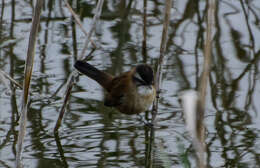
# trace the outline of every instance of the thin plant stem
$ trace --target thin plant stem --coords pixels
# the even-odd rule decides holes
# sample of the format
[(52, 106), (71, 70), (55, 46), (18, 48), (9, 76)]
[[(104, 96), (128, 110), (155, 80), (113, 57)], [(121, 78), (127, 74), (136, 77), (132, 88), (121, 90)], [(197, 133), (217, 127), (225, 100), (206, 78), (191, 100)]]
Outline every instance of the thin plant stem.
[(215, 8), (216, 4), (215, 0), (208, 0), (207, 18), (206, 37), (206, 41), (204, 47), (204, 58), (203, 69), (200, 82), (199, 93), (200, 96), (198, 104), (197, 117), (197, 128), (197, 132), (198, 140), (200, 147), (197, 148), (201, 150), (197, 150), (199, 162), (199, 168), (203, 168), (208, 167), (205, 165), (207, 165), (205, 157), (205, 130), (203, 122), (204, 121), (204, 117), (206, 100), (207, 88), (209, 77), (211, 63), (212, 47), (212, 32), (214, 25), (214, 20)]
[(157, 66), (156, 77), (155, 83), (156, 93), (156, 98), (154, 104), (153, 102), (152, 117), (152, 124), (154, 124), (155, 120), (158, 110), (159, 97), (160, 91), (160, 87), (162, 75), (162, 67), (165, 53), (166, 49), (168, 30), (170, 18), (171, 11), (172, 5), (172, 0), (166, 0), (165, 5), (164, 21), (163, 28), (161, 43), (160, 48), (160, 53), (159, 62)]
[(65, 156), (64, 157), (64, 152), (60, 139), (59, 134), (57, 131), (55, 134), (54, 132), (55, 142), (56, 140), (56, 145), (58, 148), (58, 149), (62, 163), (63, 163), (63, 167), (66, 168), (68, 168), (69, 167)]
[[(59, 116), (57, 120), (56, 125), (54, 129), (55, 134), (56, 133), (60, 127), (61, 123), (62, 120), (65, 113), (66, 106), (73, 87), (73, 81), (76, 75), (78, 75), (77, 71), (75, 70), (73, 70), (70, 75), (71, 76), (67, 79), (66, 86), (67, 86), (65, 98), (64, 97), (62, 108), (61, 108)], [(92, 25), (87, 37), (86, 36), (85, 46), (81, 53), (80, 60), (87, 59), (91, 56), (88, 55), (85, 59), (84, 56), (89, 42), (92, 34), (93, 34), (94, 29), (97, 21), (100, 17), (102, 10), (103, 2), (104, 2), (103, 0), (99, 0), (96, 9), (96, 13), (93, 18)]]
[(4, 77), (8, 79), (18, 87), (21, 89), (23, 88), (20, 84), (11, 77), (5, 72), (1, 70), (0, 71), (0, 76), (2, 74)]
[(201, 107), (204, 108), (205, 106), (206, 92), (208, 81), (210, 69), (211, 61), (211, 57), (212, 45), (211, 47), (212, 39), (212, 29), (214, 25), (214, 20), (215, 4), (215, 0), (208, 0), (207, 20), (206, 35), (206, 42), (204, 46), (204, 59), (203, 68), (200, 85), (199, 91), (200, 93), (200, 97)]
[(70, 79), (68, 81), (70, 82), (67, 84), (67, 88), (64, 100), (63, 105), (59, 114), (59, 116), (54, 129), (54, 132), (57, 133), (59, 128), (60, 127), (63, 116), (64, 116), (67, 103), (70, 97), (71, 91), (73, 87), (74, 81), (73, 83), (74, 79), (74, 75), (72, 75), (74, 74), (70, 75)]
[(18, 144), (17, 148), (16, 161), (16, 168), (18, 168), (22, 167), (22, 162), (21, 164), (23, 145), (24, 139), (26, 132), (27, 112), (30, 87), (31, 78), (32, 74), (34, 60), (35, 52), (36, 39), (37, 37), (40, 20), (41, 9), (42, 9), (43, 4), (43, 0), (37, 0), (34, 12), (30, 34), (26, 61), (25, 66), (25, 70), (24, 72), (25, 76), (23, 84), (23, 94), (22, 103), (21, 118), (19, 124)]
[(83, 59), (85, 54), (88, 47), (88, 45), (90, 41), (90, 39), (93, 33), (96, 26), (97, 20), (99, 20), (102, 10), (104, 0), (99, 0), (97, 4), (97, 6), (95, 10), (96, 13), (95, 14), (92, 21), (92, 25), (91, 25), (89, 33), (87, 35), (85, 43), (84, 48), (83, 48), (79, 58), (79, 60), (82, 60)]
[[(65, 1), (65, 3), (70, 12), (74, 18), (76, 22), (79, 26), (82, 31), (85, 35), (87, 38), (88, 36), (88, 34), (86, 30), (84, 29), (82, 24), (78, 16), (73, 10), (67, 1)], [(90, 40), (91, 44), (95, 47), (93, 48), (96, 48), (96, 46), (95, 42), (91, 39)]]

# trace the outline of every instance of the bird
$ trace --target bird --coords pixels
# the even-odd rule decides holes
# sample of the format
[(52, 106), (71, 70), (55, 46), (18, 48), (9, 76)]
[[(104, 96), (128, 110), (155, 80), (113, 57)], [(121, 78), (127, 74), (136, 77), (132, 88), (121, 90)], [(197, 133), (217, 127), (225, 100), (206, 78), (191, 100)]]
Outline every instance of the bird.
[(132, 69), (117, 76), (114, 76), (110, 74), (100, 70), (96, 68), (87, 62), (78, 60), (74, 65), (75, 69), (81, 73), (94, 80), (105, 89), (107, 93), (104, 99), (104, 105), (110, 107), (114, 107), (120, 112), (129, 115), (135, 114), (139, 114), (142, 112), (147, 111), (155, 99), (156, 93), (154, 85), (154, 76), (153, 69), (149, 65), (145, 64), (140, 64), (132, 68)]

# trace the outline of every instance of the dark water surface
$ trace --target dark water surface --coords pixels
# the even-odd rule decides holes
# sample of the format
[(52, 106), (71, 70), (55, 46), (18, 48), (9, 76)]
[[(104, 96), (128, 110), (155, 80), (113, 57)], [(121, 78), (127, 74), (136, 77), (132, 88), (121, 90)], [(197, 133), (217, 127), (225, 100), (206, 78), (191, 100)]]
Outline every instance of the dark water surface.
[[(190, 138), (186, 132), (180, 104), (178, 100), (178, 91), (191, 88), (197, 89), (203, 61), (203, 46), (205, 39), (206, 1), (175, 0), (173, 4), (167, 44), (167, 52), (165, 60), (162, 90), (156, 127), (153, 136), (150, 129), (146, 128), (137, 116), (127, 116), (103, 105), (103, 90), (93, 81), (83, 76), (79, 77), (73, 89), (64, 119), (58, 137), (54, 138), (53, 129), (61, 107), (65, 89), (64, 84), (73, 68), (73, 64), (84, 46), (85, 37), (80, 28), (76, 25), (62, 0), (45, 0), (40, 27), (39, 37), (37, 41), (35, 62), (31, 88), (32, 93), (27, 125), (27, 134), (25, 138), (23, 158), (25, 167), (35, 168), (76, 167), (105, 167), (109, 168), (146, 167), (196, 167), (196, 161)], [(209, 167), (248, 168), (260, 167), (260, 75), (259, 71), (260, 47), (260, 0), (245, 1), (241, 0), (217, 0), (213, 48), (212, 69), (210, 76), (207, 99), (205, 123), (207, 130), (206, 138)], [(110, 0), (104, 2), (101, 18), (97, 25), (93, 39), (98, 47), (92, 55), (91, 64), (110, 73), (115, 74), (128, 70), (134, 65), (141, 63), (146, 63), (155, 67), (158, 58), (162, 31), (164, 8), (164, 1), (152, 0), (147, 0), (146, 53), (144, 49), (144, 1), (118, 0)], [(0, 0), (0, 68), (21, 84), (23, 80), (24, 62), (27, 50), (33, 7), (36, 1), (20, 0)], [(20, 109), (22, 91), (0, 80), (0, 167), (14, 167), (18, 130), (18, 113)], [(72, 4), (73, 9), (79, 14), (84, 27), (89, 31), (95, 8), (97, 2), (93, 0), (74, 0)]]

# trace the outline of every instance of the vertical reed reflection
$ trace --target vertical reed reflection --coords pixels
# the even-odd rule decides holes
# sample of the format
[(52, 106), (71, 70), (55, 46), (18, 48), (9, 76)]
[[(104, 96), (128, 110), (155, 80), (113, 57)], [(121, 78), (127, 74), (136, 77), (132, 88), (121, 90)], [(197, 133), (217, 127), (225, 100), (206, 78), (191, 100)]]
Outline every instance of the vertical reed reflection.
[[(110, 27), (110, 30), (112, 34), (115, 39), (117, 44), (109, 54), (109, 58), (111, 59), (111, 65), (113, 65), (109, 71), (113, 74), (118, 74), (123, 71), (123, 67), (122, 66), (127, 63), (125, 63), (125, 55), (124, 50), (127, 46), (127, 42), (132, 40), (131, 34), (130, 33), (131, 23), (129, 19), (130, 19), (130, 13), (132, 8), (133, 0), (127, 1), (124, 0), (117, 4), (119, 5), (115, 7), (115, 11), (111, 11), (118, 17), (114, 17), (114, 19), (118, 18), (119, 19), (114, 25)], [(136, 56), (134, 52), (133, 55), (131, 54), (132, 59), (135, 56), (134, 60), (136, 60)]]
[(2, 0), (1, 5), (1, 10), (0, 23), (0, 37), (2, 37), (3, 27), (4, 22), (3, 24), (4, 11), (5, 7), (5, 2), (6, 1)]
[[(255, 106), (252, 98), (254, 95), (252, 91), (256, 85), (256, 80), (255, 75), (259, 71), (254, 67), (259, 64), (259, 50), (255, 52), (254, 41), (251, 34), (251, 29), (249, 25), (249, 19), (245, 11), (245, 5), (252, 9), (246, 2), (240, 1), (243, 13), (245, 14), (245, 19), (240, 21), (246, 23), (249, 34), (249, 47), (243, 45), (244, 41), (242, 38), (245, 32), (236, 31), (238, 30), (237, 24), (235, 26), (229, 18), (240, 13), (238, 11), (224, 14), (224, 18), (230, 31), (231, 43), (234, 48), (235, 48), (237, 60), (245, 63), (245, 66), (241, 67), (239, 73), (235, 75), (231, 74), (233, 70), (226, 60), (229, 59), (228, 55), (225, 51), (225, 46), (221, 39), (223, 31), (220, 22), (223, 19), (220, 17), (216, 17), (216, 27), (217, 25), (216, 34), (216, 55), (218, 56), (213, 58), (213, 70), (210, 77), (210, 84), (211, 88), (212, 102), (216, 111), (215, 123), (216, 131), (216, 135), (210, 143), (211, 145), (215, 141), (219, 140), (223, 149), (220, 156), (226, 161), (223, 167), (236, 167), (243, 164), (240, 158), (246, 154), (251, 155), (255, 158), (257, 154), (252, 149), (257, 140), (256, 139), (257, 136), (255, 132), (246, 128), (253, 121), (249, 109), (253, 110)], [(220, 5), (226, 5), (234, 9), (238, 8), (231, 3), (218, 3), (217, 8), (217, 16), (221, 16)], [(240, 94), (241, 90), (240, 86), (243, 86), (243, 80), (249, 81), (248, 84), (249, 88), (245, 91), (245, 95)], [(246, 97), (245, 102), (239, 99), (240, 96)], [(236, 146), (237, 139), (242, 139), (239, 142), (239, 147)], [(259, 163), (259, 159), (255, 159), (255, 163)], [(236, 106), (235, 104), (240, 104), (240, 106)], [(232, 158), (230, 155), (232, 152)]]
[(152, 168), (153, 166), (153, 164), (154, 160), (153, 162), (154, 146), (154, 135), (155, 131), (153, 127), (151, 128), (147, 128), (146, 126), (145, 131), (145, 143), (146, 141), (145, 150), (145, 167), (148, 168)]
[[(14, 140), (12, 146), (12, 150), (14, 157), (16, 154), (16, 146), (18, 138), (18, 133), (15, 129), (15, 128), (18, 124), (19, 115), (17, 101), (16, 86), (12, 87), (12, 94), (10, 98), (11, 98), (11, 106), (12, 112), (11, 121), (12, 119), (11, 127), (10, 131), (11, 131), (14, 138)], [(10, 45), (9, 48), (9, 52), (10, 70), (10, 75), (14, 80), (15, 73), (16, 57), (15, 53), (14, 52), (14, 47), (16, 46)], [(10, 34), (10, 38), (16, 38), (14, 37), (14, 33), (15, 9), (15, 1), (13, 0), (12, 3), (12, 12), (11, 23)]]

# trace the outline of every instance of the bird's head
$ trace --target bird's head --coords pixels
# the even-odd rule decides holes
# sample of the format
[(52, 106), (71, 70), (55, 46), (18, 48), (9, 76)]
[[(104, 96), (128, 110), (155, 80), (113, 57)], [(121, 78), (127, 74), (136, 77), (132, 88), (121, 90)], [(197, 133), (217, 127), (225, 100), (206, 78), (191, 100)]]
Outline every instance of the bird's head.
[(136, 66), (136, 70), (133, 76), (133, 80), (140, 86), (141, 85), (152, 85), (154, 81), (154, 76), (152, 68), (149, 65), (143, 64)]

